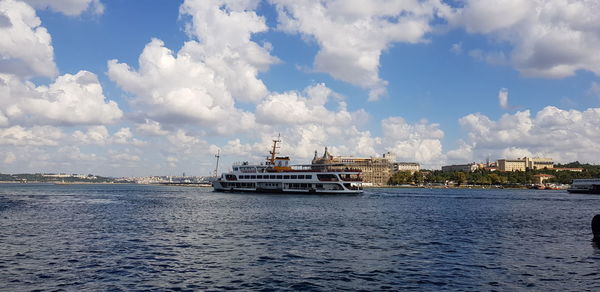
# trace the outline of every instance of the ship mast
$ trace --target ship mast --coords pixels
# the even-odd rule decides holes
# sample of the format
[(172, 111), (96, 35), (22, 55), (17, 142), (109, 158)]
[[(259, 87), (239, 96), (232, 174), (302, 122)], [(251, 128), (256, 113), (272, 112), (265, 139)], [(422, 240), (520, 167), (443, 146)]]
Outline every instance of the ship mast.
[(277, 149), (280, 147), (276, 145), (281, 142), (280, 138), (280, 134), (279, 134), (277, 139), (276, 140), (272, 140), (273, 142), (272, 150), (269, 152), (271, 155), (270, 159), (269, 157), (268, 160), (269, 162), (270, 160), (270, 164), (273, 165), (275, 164), (275, 157), (277, 153)]
[(219, 157), (220, 159), (220, 149), (218, 149), (218, 153), (215, 156), (217, 160), (216, 161), (216, 167), (214, 173), (214, 177), (217, 177), (218, 175)]

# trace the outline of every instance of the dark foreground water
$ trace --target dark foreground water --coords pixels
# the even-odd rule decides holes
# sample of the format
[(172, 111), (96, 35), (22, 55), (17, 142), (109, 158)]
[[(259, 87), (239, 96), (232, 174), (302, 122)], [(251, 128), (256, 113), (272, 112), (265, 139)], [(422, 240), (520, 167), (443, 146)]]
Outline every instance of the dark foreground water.
[(600, 196), (572, 195), (559, 191), (503, 190), (373, 189), (360, 196), (315, 196), (212, 193), (210, 189), (125, 185), (0, 185), (0, 291), (155, 290), (361, 290), (400, 290), (438, 291), (443, 290), (498, 291), (517, 290), (600, 291), (600, 250), (592, 245), (590, 223), (593, 215), (600, 212)]

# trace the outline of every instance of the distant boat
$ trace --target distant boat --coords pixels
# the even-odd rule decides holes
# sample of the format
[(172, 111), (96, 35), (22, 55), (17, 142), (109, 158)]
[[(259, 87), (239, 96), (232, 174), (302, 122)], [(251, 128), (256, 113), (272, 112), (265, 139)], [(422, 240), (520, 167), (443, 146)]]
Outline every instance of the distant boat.
[(233, 165), (233, 171), (224, 174), (212, 183), (215, 191), (250, 192), (293, 193), (326, 194), (358, 194), (363, 192), (361, 170), (348, 168), (342, 164), (328, 165), (288, 165), (289, 157), (276, 157), (277, 144), (280, 140), (273, 140), (271, 155), (265, 163), (252, 165), (247, 162)]
[(568, 190), (568, 192), (573, 193), (596, 194), (600, 194), (600, 178), (595, 178), (593, 179), (574, 179), (571, 186)]

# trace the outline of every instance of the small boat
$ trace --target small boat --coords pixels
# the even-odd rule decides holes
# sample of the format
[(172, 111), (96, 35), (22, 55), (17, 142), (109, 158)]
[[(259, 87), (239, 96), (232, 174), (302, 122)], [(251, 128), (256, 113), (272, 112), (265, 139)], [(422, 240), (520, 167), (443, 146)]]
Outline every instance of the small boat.
[(362, 172), (358, 169), (354, 169), (342, 164), (329, 164), (319, 165), (315, 164), (305, 165), (289, 165), (289, 157), (277, 157), (278, 143), (282, 142), (278, 139), (273, 141), (273, 145), (266, 162), (258, 164), (250, 164), (246, 162), (234, 164), (231, 172), (222, 174), (219, 178), (212, 182), (214, 191), (225, 192), (254, 192), (287, 193), (326, 194), (359, 194), (363, 192), (362, 181)]
[(595, 178), (593, 179), (574, 179), (571, 186), (567, 191), (570, 193), (574, 193), (595, 194), (600, 194), (600, 178)]

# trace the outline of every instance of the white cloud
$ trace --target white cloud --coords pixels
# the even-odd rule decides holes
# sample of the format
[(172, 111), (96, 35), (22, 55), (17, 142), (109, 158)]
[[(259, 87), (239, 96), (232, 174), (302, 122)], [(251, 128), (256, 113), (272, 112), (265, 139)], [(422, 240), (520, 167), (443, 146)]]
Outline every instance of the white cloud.
[(404, 1), (352, 1), (342, 0), (318, 1), (270, 0), (276, 5), (278, 13), (278, 28), (289, 33), (297, 33), (315, 40), (319, 46), (319, 51), (315, 57), (314, 66), (317, 71), (328, 73), (335, 78), (365, 88), (369, 90), (369, 100), (376, 100), (386, 92), (387, 82), (379, 77), (380, 55), (387, 49), (395, 42), (416, 43), (428, 41), (424, 38), (432, 29), (432, 22), (438, 17), (444, 17), (451, 9), (440, 1), (434, 0), (418, 1), (414, 0)]
[(595, 163), (600, 162), (600, 108), (591, 108), (584, 111), (570, 110), (564, 110), (551, 106), (547, 106), (532, 117), (529, 110), (503, 115), (498, 121), (494, 121), (481, 114), (471, 114), (459, 119), (460, 124), (468, 133), (469, 139), (461, 151), (471, 151), (474, 158), (483, 159), (489, 154), (498, 158), (513, 158), (525, 156), (539, 156), (552, 157), (557, 161), (568, 162), (577, 160)]
[(168, 166), (175, 168), (173, 167), (177, 167), (177, 165), (178, 161), (179, 161), (177, 157), (171, 156), (166, 157), (166, 162), (170, 165)]
[(91, 144), (102, 145), (107, 144), (110, 137), (108, 130), (105, 126), (92, 126), (87, 128), (87, 132), (83, 132), (77, 129), (71, 136), (79, 143), (84, 144)]
[(318, 84), (306, 88), (303, 93), (292, 91), (280, 94), (274, 93), (270, 95), (260, 104), (256, 107), (256, 117), (258, 122), (266, 124), (302, 124), (315, 123), (323, 125), (331, 125), (346, 126), (352, 124), (354, 117), (358, 118), (362, 115), (366, 115), (366, 112), (360, 111), (353, 113), (348, 112), (346, 108), (346, 103), (339, 98), (337, 103), (338, 111), (331, 111), (326, 108), (326, 104), (332, 97), (336, 97), (335, 93), (323, 84)]
[(59, 128), (48, 126), (35, 126), (31, 128), (26, 128), (19, 126), (14, 126), (7, 128), (0, 128), (0, 145), (27, 146), (25, 145), (42, 146), (54, 146), (59, 144), (59, 140), (64, 136), (63, 132)]
[(145, 145), (146, 143), (133, 137), (132, 131), (128, 128), (122, 128), (118, 130), (118, 131), (111, 135), (108, 130), (105, 126), (89, 126), (86, 132), (79, 130), (74, 131), (71, 136), (76, 143), (85, 144), (101, 145), (116, 144), (128, 145), (141, 146)]
[(58, 157), (54, 157), (56, 162), (65, 164), (70, 165), (77, 164), (82, 162), (97, 161), (101, 159), (94, 153), (83, 153), (79, 147), (75, 146), (64, 146), (59, 148), (57, 152), (59, 155)]
[(482, 53), (483, 57), (492, 54), (492, 58), (485, 58), (491, 61), (504, 62), (507, 58), (513, 66), (525, 76), (553, 78), (559, 78), (574, 75), (577, 70), (588, 70), (600, 76), (600, 56), (596, 51), (600, 44), (600, 17), (600, 2), (585, 0), (554, 0), (550, 1), (510, 0), (501, 1), (491, 0), (470, 0), (465, 2), (464, 9), (459, 9), (457, 14), (450, 17), (449, 21), (452, 25), (463, 26), (468, 32), (485, 34), (496, 40), (507, 42), (513, 46), (508, 58), (502, 53)]
[(194, 61), (190, 55), (182, 51), (175, 57), (170, 49), (165, 48), (162, 41), (154, 39), (145, 48), (139, 59), (139, 68), (136, 72), (126, 64), (111, 60), (108, 64), (108, 75), (113, 80), (124, 90), (132, 93), (137, 97), (133, 100), (133, 104), (146, 118), (162, 123), (196, 123), (218, 132), (225, 133), (231, 133), (244, 129), (248, 129), (254, 127), (254, 116), (250, 113), (239, 110), (234, 106), (234, 99), (225, 84), (224, 79), (204, 63)]
[(456, 43), (452, 44), (451, 48), (450, 49), (451, 52), (457, 55), (459, 55), (461, 54), (463, 50), (462, 46), (462, 42), (458, 42), (460, 43)]
[(475, 33), (489, 33), (503, 29), (509, 28), (521, 22), (526, 20), (530, 11), (535, 8), (535, 1), (525, 0), (506, 0), (498, 1), (476, 0), (472, 1), (466, 0), (464, 9), (461, 12), (461, 16), (460, 20), (468, 32)]
[(126, 153), (114, 153), (111, 155), (111, 159), (115, 161), (122, 162), (137, 162), (141, 160), (141, 158), (137, 155)]
[(256, 151), (260, 152), (260, 149), (255, 149), (256, 143), (254, 146), (249, 144), (242, 144), (241, 140), (239, 139), (235, 139), (228, 141), (226, 145), (223, 148), (224, 151), (223, 154), (235, 155), (243, 157), (250, 157), (254, 155)]
[(186, 154), (196, 153), (200, 153), (202, 151), (197, 151), (201, 148), (207, 148), (207, 144), (206, 141), (192, 135), (188, 135), (185, 130), (179, 128), (175, 133), (168, 136), (167, 138), (171, 145), (166, 151), (171, 153)]
[(498, 98), (499, 104), (502, 109), (509, 109), (508, 98), (508, 89), (504, 88), (500, 89), (500, 90), (498, 94)]
[(74, 75), (68, 74), (60, 76), (49, 86), (36, 86), (30, 82), (23, 82), (13, 75), (0, 74), (0, 94), (4, 97), (0, 102), (0, 124), (20, 123), (37, 124), (64, 125), (105, 124), (116, 122), (122, 116), (122, 112), (114, 101), (106, 101), (99, 83), (95, 74), (85, 71), (81, 71)]
[(16, 155), (12, 152), (7, 152), (3, 160), (4, 164), (10, 164), (14, 163), (17, 159)]
[(452, 150), (448, 151), (446, 154), (447, 161), (451, 164), (464, 164), (465, 162), (469, 162), (473, 161), (473, 145), (468, 144), (461, 140), (459, 143), (460, 144), (459, 148)]
[(53, 77), (57, 75), (58, 71), (54, 62), (53, 48), (51, 44), (51, 37), (46, 28), (42, 27), (40, 19), (36, 15), (35, 10), (25, 3), (19, 1), (9, 0), (0, 0), (0, 46), (0, 73), (5, 73), (14, 74), (24, 78), (36, 76)]
[(79, 15), (85, 11), (89, 9), (93, 13), (98, 14), (102, 14), (104, 11), (104, 5), (98, 0), (21, 0), (28, 3), (35, 8), (44, 9), (48, 8), (54, 11), (62, 13), (66, 15), (73, 16)]
[(442, 147), (441, 140), (444, 136), (444, 132), (439, 129), (439, 124), (434, 123), (430, 124), (427, 120), (422, 120), (414, 124), (410, 124), (400, 117), (391, 117), (381, 121), (381, 123), (384, 135), (382, 139), (386, 150), (391, 152), (396, 155), (397, 159), (405, 161), (414, 161), (422, 163), (426, 165), (439, 165), (444, 157), (442, 151)]
[(134, 137), (130, 129), (126, 127), (120, 129), (116, 132), (113, 135), (112, 139), (112, 143), (119, 144), (127, 145), (142, 146), (146, 144), (145, 142), (135, 138)]
[(265, 85), (257, 76), (258, 72), (267, 70), (271, 64), (278, 62), (278, 59), (269, 54), (270, 44), (262, 46), (251, 40), (253, 34), (264, 32), (268, 30), (265, 19), (254, 12), (259, 1), (186, 0), (179, 9), (182, 15), (188, 15), (192, 17), (192, 22), (188, 26), (188, 33), (200, 41), (196, 42), (188, 42), (181, 51), (191, 56), (194, 61), (203, 63), (210, 68), (220, 77), (233, 97), (239, 100), (255, 102), (263, 98), (268, 92)]
[(150, 136), (162, 136), (168, 134), (168, 131), (162, 129), (161, 125), (159, 122), (153, 121), (149, 119), (145, 119), (145, 120), (144, 124), (139, 124), (136, 129), (138, 131), (142, 133), (143, 134)]

